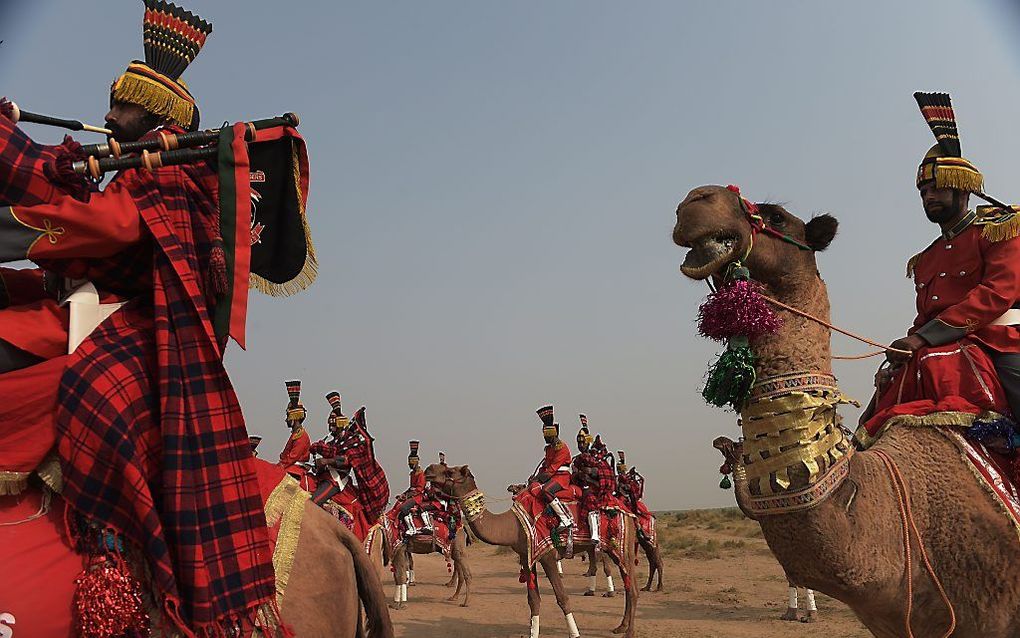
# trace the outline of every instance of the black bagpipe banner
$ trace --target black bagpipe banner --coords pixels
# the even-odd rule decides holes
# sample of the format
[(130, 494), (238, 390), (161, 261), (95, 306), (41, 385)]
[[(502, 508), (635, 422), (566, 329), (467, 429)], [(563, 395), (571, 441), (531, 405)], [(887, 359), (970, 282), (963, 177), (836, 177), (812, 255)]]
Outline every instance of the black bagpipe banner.
[(309, 173), (304, 141), (293, 126), (280, 126), (254, 131), (254, 139), (246, 141), (246, 135), (251, 136), (253, 128), (240, 123), (221, 129), (218, 147), (221, 229), (227, 263), (228, 289), (224, 299), (218, 301), (214, 314), (214, 328), (218, 337), (231, 336), (243, 347), (248, 288), (253, 288), (273, 296), (288, 296), (304, 290), (314, 281), (317, 273), (317, 263), (306, 216)]

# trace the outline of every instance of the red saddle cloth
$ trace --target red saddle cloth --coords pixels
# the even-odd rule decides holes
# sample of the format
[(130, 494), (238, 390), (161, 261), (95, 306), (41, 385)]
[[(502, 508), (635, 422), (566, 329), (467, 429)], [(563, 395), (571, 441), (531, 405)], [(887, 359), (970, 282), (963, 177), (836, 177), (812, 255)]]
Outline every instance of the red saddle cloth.
[(0, 635), (5, 635), (1, 628), (8, 624), (14, 638), (74, 638), (72, 631), (72, 600), (75, 589), (74, 580), (84, 567), (83, 559), (73, 549), (65, 533), (64, 502), (57, 496), (53, 496), (46, 514), (39, 516), (44, 494), (37, 487), (30, 487), (17, 496), (0, 496), (0, 563), (2, 571), (0, 578), (0, 614), (7, 614), (14, 619), (0, 625)]
[[(452, 546), (449, 525), (434, 512), (432, 518), (433, 531), (420, 533), (414, 537), (417, 542), (434, 544), (437, 550), (447, 557), (451, 557)], [(404, 503), (399, 503), (385, 513), (384, 528), (387, 541), (392, 552), (407, 539), (403, 523), (400, 519), (399, 513), (400, 507)], [(416, 528), (425, 530), (425, 524), (419, 512), (415, 510), (411, 515)], [(458, 529), (458, 533), (463, 533), (461, 525)]]
[(0, 403), (0, 478), (0, 490), (0, 494), (17, 492), (23, 487), (29, 473), (36, 469), (54, 447), (56, 439), (55, 414), (59, 382), (66, 366), (67, 355), (64, 355), (21, 370), (0, 374), (0, 397), (4, 398)]
[[(361, 541), (365, 541), (373, 525), (369, 521), (359, 498), (356, 487), (348, 482), (346, 488), (332, 497), (323, 508), (334, 516), (350, 530)], [(296, 478), (303, 489), (312, 495), (315, 491), (319, 482), (316, 477), (299, 466), (293, 466), (287, 469), (287, 473)]]
[[(529, 540), (529, 562), (533, 565), (542, 555), (556, 547), (564, 547), (566, 540), (559, 528), (560, 520), (543, 501), (524, 490), (514, 497), (513, 511), (524, 527)], [(633, 516), (619, 499), (611, 497), (610, 502), (615, 511), (611, 513), (605, 510), (600, 512), (600, 550), (618, 555), (625, 539), (622, 539), (624, 529), (622, 517), (628, 515)], [(581, 493), (578, 487), (570, 484), (569, 490), (561, 491), (558, 495), (559, 499), (567, 508), (574, 523), (572, 536), (574, 543), (590, 542), (592, 538), (588, 517), (583, 513), (578, 499)]]

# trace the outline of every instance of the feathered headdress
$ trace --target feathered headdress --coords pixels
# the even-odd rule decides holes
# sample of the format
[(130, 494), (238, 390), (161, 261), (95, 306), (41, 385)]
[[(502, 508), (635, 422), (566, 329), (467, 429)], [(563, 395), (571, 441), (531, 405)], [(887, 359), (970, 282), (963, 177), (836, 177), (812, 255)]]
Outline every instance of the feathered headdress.
[(932, 183), (938, 188), (949, 188), (971, 192), (981, 192), (983, 188), (983, 177), (979, 170), (969, 161), (962, 157), (960, 139), (950, 96), (945, 93), (929, 93), (917, 92), (913, 94), (922, 114), (935, 136), (936, 143), (925, 155), (918, 169), (917, 180), (917, 188)]
[(180, 76), (197, 56), (212, 30), (212, 24), (166, 0), (143, 0), (145, 7), (143, 22), (143, 37), (145, 60), (132, 62), (124, 73), (114, 81), (111, 91), (111, 99), (135, 104), (188, 130), (198, 130), (199, 118), (195, 100)]

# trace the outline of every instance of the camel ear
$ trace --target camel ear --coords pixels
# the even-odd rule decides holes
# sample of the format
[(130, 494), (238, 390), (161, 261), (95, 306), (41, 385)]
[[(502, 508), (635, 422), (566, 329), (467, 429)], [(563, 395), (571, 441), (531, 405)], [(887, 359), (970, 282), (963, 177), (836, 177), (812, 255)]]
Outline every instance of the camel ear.
[(824, 214), (814, 217), (805, 224), (805, 233), (806, 243), (816, 251), (822, 251), (826, 249), (836, 236), (838, 228), (838, 220), (833, 216), (829, 214)]

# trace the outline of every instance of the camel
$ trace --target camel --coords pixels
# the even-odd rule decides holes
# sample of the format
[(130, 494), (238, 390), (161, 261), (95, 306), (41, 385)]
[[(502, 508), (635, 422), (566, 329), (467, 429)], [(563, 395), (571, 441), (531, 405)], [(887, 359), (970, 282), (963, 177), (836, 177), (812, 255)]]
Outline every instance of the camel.
[[(522, 569), (522, 577), (532, 583), (536, 582), (537, 575), (529, 560), (529, 543), (526, 531), (512, 510), (496, 514), (486, 508), (483, 494), (478, 488), (469, 466), (446, 466), (434, 464), (425, 468), (426, 479), (444, 494), (458, 501), (473, 535), (487, 544), (512, 548), (518, 556)], [(635, 616), (638, 593), (630, 574), (630, 567), (633, 563), (635, 552), (633, 543), (624, 543), (622, 558), (617, 564), (626, 595), (623, 619), (613, 632), (631, 638), (635, 636)], [(570, 601), (557, 566), (559, 556), (556, 551), (550, 551), (537, 558), (550, 582), (557, 602), (566, 620), (570, 638), (579, 636)], [(538, 638), (540, 630), (540, 615), (541, 599), (537, 586), (526, 588), (531, 617), (530, 638)], [(624, 515), (624, 537), (632, 537), (636, 533), (633, 518)], [(591, 546), (591, 542), (574, 544), (575, 552), (586, 552)]]
[[(394, 598), (389, 607), (395, 610), (403, 610), (407, 607), (406, 588), (413, 584), (413, 561), (412, 554), (430, 554), (438, 551), (433, 543), (431, 535), (419, 535), (404, 541), (398, 545), (395, 552), (391, 554), (390, 543), (383, 541), (383, 562), (391, 564), (395, 588)], [(466, 558), (467, 542), (467, 533), (464, 528), (456, 533), (451, 549), (452, 572), (450, 581), (446, 583), (447, 588), (456, 584), (456, 591), (445, 600), (452, 602), (458, 600), (463, 589), (464, 597), (460, 607), (469, 607), (471, 584), (473, 579), (471, 570)]]
[[(292, 560), (278, 561), (279, 554), (274, 554), (274, 565), (277, 569), (277, 597), (283, 620), (297, 635), (305, 638), (360, 637), (392, 638), (394, 634), (381, 583), (358, 539), (334, 518), (307, 499), (302, 506), (297, 538)], [(34, 526), (30, 530), (34, 536), (52, 537), (54, 543), (60, 543), (65, 531), (63, 519), (64, 505), (59, 495), (51, 494), (39, 486), (31, 484), (26, 491), (16, 496), (0, 496), (0, 532), (0, 546), (13, 550), (4, 539), (6, 534), (17, 535), (22, 525)], [(71, 622), (71, 591), (69, 587), (50, 594), (59, 598), (45, 603), (51, 610), (66, 609), (67, 623)], [(41, 518), (13, 518), (6, 513), (27, 507), (48, 511), (48, 515)], [(81, 559), (65, 544), (68, 556), (62, 558), (65, 574), (69, 564), (73, 574), (80, 569)], [(70, 626), (64, 626), (51, 635), (66, 637), (72, 634)], [(48, 590), (36, 589), (33, 596), (43, 595)], [(52, 499), (46, 508), (40, 507), (45, 499)], [(363, 608), (364, 623), (358, 618)], [(4, 609), (15, 614), (17, 609)], [(6, 553), (0, 548), (0, 558)]]
[[(740, 408), (745, 450), (735, 454), (734, 443), (722, 436), (714, 442), (734, 468), (736, 502), (745, 514), (758, 521), (769, 546), (791, 581), (845, 602), (874, 636), (885, 638), (909, 636), (946, 636), (955, 627), (955, 638), (1002, 638), (1020, 635), (1020, 577), (1012, 569), (1020, 558), (1017, 531), (975, 476), (953, 441), (954, 433), (935, 427), (893, 427), (866, 451), (855, 451), (840, 427), (832, 404), (825, 409), (832, 422), (825, 427), (835, 443), (818, 457), (802, 454), (814, 467), (802, 463), (779, 471), (788, 474), (788, 485), (779, 484), (779, 474), (758, 470), (770, 457), (748, 454), (747, 443), (780, 434), (774, 419), (748, 420), (761, 416), (752, 400)], [(693, 280), (713, 279), (720, 285), (727, 266), (739, 259), (770, 297), (828, 322), (830, 313), (826, 287), (816, 267), (815, 252), (825, 249), (835, 236), (838, 221), (830, 215), (817, 216), (806, 223), (776, 204), (759, 205), (759, 215), (769, 229), (753, 235), (745, 207), (735, 192), (718, 185), (694, 188), (677, 207), (673, 241), (688, 250), (680, 271)], [(831, 373), (830, 332), (825, 326), (787, 311), (778, 311), (784, 323), (778, 333), (753, 342), (757, 379), (802, 372)], [(777, 510), (788, 493), (811, 496), (804, 501)], [(805, 440), (781, 448), (780, 455), (801, 450)], [(804, 251), (778, 234), (811, 247)]]

